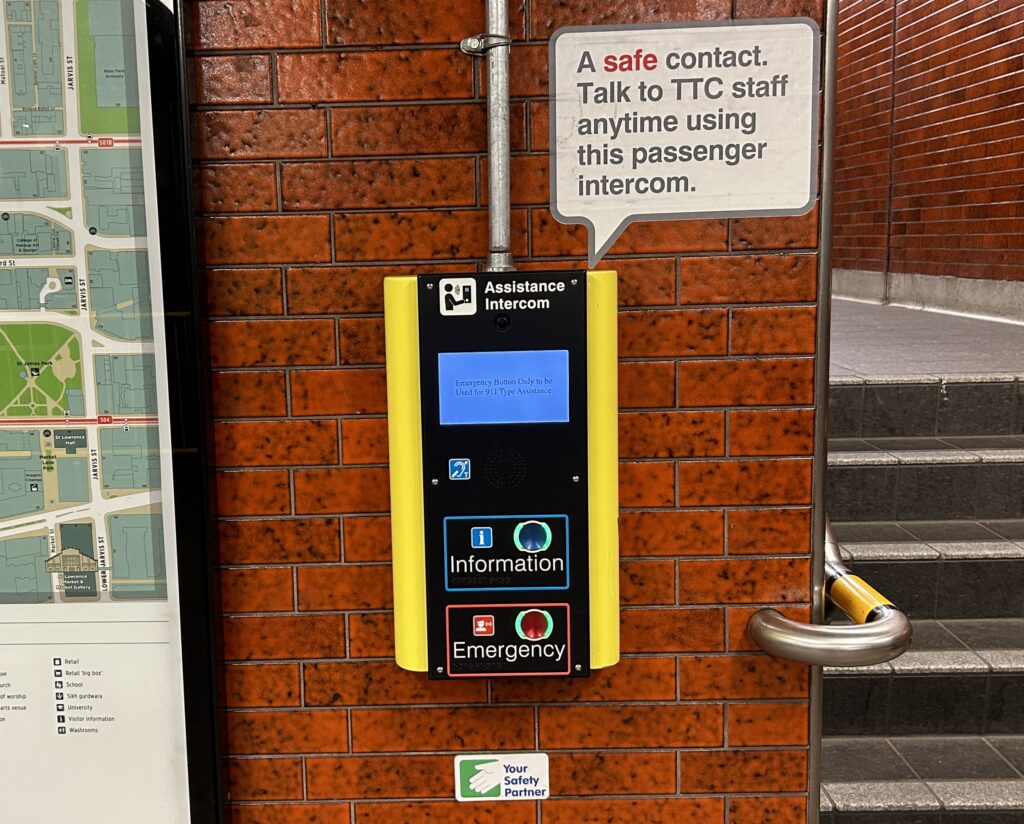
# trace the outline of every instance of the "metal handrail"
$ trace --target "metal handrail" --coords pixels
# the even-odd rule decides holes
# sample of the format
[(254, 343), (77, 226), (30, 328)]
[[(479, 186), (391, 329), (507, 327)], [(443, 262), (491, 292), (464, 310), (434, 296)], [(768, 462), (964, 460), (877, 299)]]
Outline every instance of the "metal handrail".
[(911, 643), (912, 630), (909, 618), (889, 601), (855, 575), (844, 565), (830, 525), (826, 519), (825, 536), (825, 590), (830, 600), (854, 621), (854, 625), (828, 625), (806, 624), (787, 618), (771, 607), (760, 609), (748, 620), (747, 634), (759, 648), (773, 655), (820, 666), (852, 667), (882, 663), (901, 655)]

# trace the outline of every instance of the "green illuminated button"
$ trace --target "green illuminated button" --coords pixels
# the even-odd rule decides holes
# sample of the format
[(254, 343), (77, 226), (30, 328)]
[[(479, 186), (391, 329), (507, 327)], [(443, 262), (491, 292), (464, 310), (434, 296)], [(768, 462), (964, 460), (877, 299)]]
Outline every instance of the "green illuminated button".
[(537, 641), (546, 639), (551, 635), (554, 624), (552, 617), (547, 611), (538, 609), (529, 609), (519, 613), (515, 622), (516, 631), (519, 637), (524, 640)]
[(531, 552), (542, 552), (550, 547), (552, 539), (552, 532), (547, 523), (533, 520), (518, 523), (514, 531), (513, 538), (515, 545), (520, 551)]

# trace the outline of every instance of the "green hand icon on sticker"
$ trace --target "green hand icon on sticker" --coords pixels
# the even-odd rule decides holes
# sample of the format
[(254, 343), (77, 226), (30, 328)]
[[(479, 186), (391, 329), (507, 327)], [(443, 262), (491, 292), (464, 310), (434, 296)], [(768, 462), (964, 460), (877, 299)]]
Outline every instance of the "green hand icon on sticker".
[(499, 760), (464, 760), (459, 765), (460, 795), (464, 798), (499, 798), (501, 794), (501, 766)]

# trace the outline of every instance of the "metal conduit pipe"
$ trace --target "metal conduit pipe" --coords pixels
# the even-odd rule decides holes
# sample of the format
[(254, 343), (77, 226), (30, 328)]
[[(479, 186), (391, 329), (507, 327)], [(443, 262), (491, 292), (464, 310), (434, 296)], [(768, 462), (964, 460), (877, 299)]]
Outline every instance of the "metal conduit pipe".
[(486, 38), (489, 171), (488, 183), (489, 193), (489, 248), (487, 264), (487, 271), (514, 271), (511, 249), (510, 206), (510, 177), (509, 166), (510, 144), (509, 63), (509, 33), (507, 0), (486, 0)]
[(748, 620), (747, 633), (759, 648), (773, 655), (819, 666), (851, 667), (869, 665), (891, 660), (904, 652), (911, 642), (912, 630), (909, 619), (886, 599), (849, 570), (843, 563), (830, 525), (826, 520), (825, 551), (826, 595), (856, 623), (852, 625), (822, 625), (806, 624), (792, 620), (769, 608), (759, 610)]

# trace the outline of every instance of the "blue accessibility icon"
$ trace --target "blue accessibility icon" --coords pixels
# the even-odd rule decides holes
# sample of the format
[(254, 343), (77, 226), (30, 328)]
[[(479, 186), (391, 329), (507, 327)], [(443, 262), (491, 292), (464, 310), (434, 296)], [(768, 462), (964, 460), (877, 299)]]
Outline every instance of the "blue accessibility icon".
[(493, 547), (493, 532), (491, 527), (478, 527), (471, 528), (471, 546), (475, 549), (487, 549)]
[(467, 458), (454, 458), (449, 460), (449, 480), (469, 480), (471, 476), (471, 461)]

